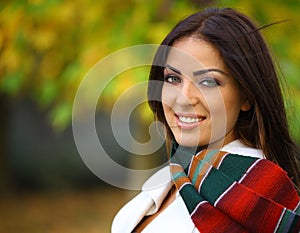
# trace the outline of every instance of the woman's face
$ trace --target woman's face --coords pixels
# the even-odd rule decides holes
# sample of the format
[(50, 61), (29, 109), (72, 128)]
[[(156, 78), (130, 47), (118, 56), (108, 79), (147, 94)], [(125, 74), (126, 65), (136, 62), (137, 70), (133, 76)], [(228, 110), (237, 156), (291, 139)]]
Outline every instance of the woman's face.
[(214, 148), (218, 148), (234, 140), (235, 138), (234, 129), (240, 110), (248, 111), (250, 107), (247, 101), (245, 101), (236, 81), (228, 72), (217, 50), (208, 43), (202, 40), (191, 37), (186, 37), (175, 42), (168, 56), (164, 73), (164, 82), (162, 90), (162, 102), (165, 118), (177, 142), (183, 146), (204, 146), (209, 145)]

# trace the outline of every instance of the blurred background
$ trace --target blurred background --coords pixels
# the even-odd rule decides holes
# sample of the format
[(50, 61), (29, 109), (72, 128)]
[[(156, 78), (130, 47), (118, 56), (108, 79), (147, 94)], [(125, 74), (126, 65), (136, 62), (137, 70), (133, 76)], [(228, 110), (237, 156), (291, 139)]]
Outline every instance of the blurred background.
[[(83, 77), (93, 65), (106, 56), (120, 49), (138, 44), (159, 43), (177, 22), (191, 13), (212, 6), (237, 8), (251, 17), (260, 25), (284, 20), (288, 21), (263, 30), (286, 81), (287, 90), (285, 94), (291, 131), (296, 142), (300, 145), (300, 124), (299, 120), (300, 102), (300, 25), (300, 0), (294, 0), (250, 1), (228, 0), (108, 0), (13, 0), (0, 2), (0, 196), (0, 232), (13, 233), (20, 232), (24, 233), (47, 232), (56, 233), (99, 232), (104, 233), (109, 232), (112, 219), (119, 208), (138, 192), (124, 190), (105, 183), (94, 175), (84, 164), (76, 148), (72, 133), (72, 107), (76, 91)], [(126, 75), (126, 82), (122, 79), (112, 82), (101, 98), (104, 104), (96, 113), (99, 137), (105, 148), (115, 155), (118, 162), (125, 166), (131, 166), (129, 152), (119, 147), (113, 136), (109, 127), (110, 112), (116, 98), (131, 84), (138, 80), (147, 80), (147, 69), (138, 69)], [(137, 137), (147, 131), (152, 118), (149, 108), (144, 106), (132, 119), (132, 130)], [(147, 168), (163, 162), (163, 148), (155, 154), (137, 163), (141, 168)]]

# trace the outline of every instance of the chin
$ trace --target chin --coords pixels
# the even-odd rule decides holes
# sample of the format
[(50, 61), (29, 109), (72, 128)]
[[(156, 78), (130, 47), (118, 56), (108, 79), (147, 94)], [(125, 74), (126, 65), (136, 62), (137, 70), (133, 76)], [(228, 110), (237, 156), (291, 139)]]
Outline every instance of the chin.
[(182, 137), (178, 138), (175, 137), (176, 140), (179, 145), (186, 147), (205, 147), (217, 149), (220, 149), (224, 143), (224, 138), (209, 141), (203, 140), (194, 140), (197, 138), (193, 137), (189, 137), (183, 138)]
[(206, 144), (199, 143), (199, 141), (198, 141), (187, 139), (176, 139), (177, 143), (181, 146), (188, 147), (195, 147), (204, 146), (208, 144)]

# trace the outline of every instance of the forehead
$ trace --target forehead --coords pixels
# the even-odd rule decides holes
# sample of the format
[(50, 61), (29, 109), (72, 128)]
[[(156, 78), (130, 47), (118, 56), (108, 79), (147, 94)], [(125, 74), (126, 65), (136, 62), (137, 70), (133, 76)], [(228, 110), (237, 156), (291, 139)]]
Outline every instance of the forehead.
[(207, 42), (202, 40), (191, 37), (187, 37), (179, 40), (174, 43), (169, 52), (166, 63), (180, 70), (187, 75), (191, 75), (194, 71), (203, 69), (216, 68), (222, 70), (227, 71), (223, 61), (217, 49)]

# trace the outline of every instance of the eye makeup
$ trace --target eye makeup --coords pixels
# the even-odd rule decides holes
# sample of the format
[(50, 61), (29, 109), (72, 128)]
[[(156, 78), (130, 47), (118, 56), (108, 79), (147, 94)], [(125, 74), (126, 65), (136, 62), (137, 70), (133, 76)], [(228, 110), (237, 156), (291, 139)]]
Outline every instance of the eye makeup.
[[(219, 69), (215, 68), (211, 68), (209, 69), (204, 69), (197, 71), (193, 72), (193, 76), (197, 77), (202, 76), (201, 78), (197, 79), (196, 83), (199, 85), (202, 85), (206, 87), (215, 87), (221, 85), (221, 82), (210, 74), (208, 73), (214, 72), (219, 73), (225, 76), (229, 75), (225, 72)], [(164, 76), (164, 80), (168, 83), (170, 83), (177, 84), (182, 82), (181, 78), (182, 72), (178, 69), (168, 64), (164, 67), (166, 67)], [(170, 74), (167, 70), (167, 69), (171, 71)]]

